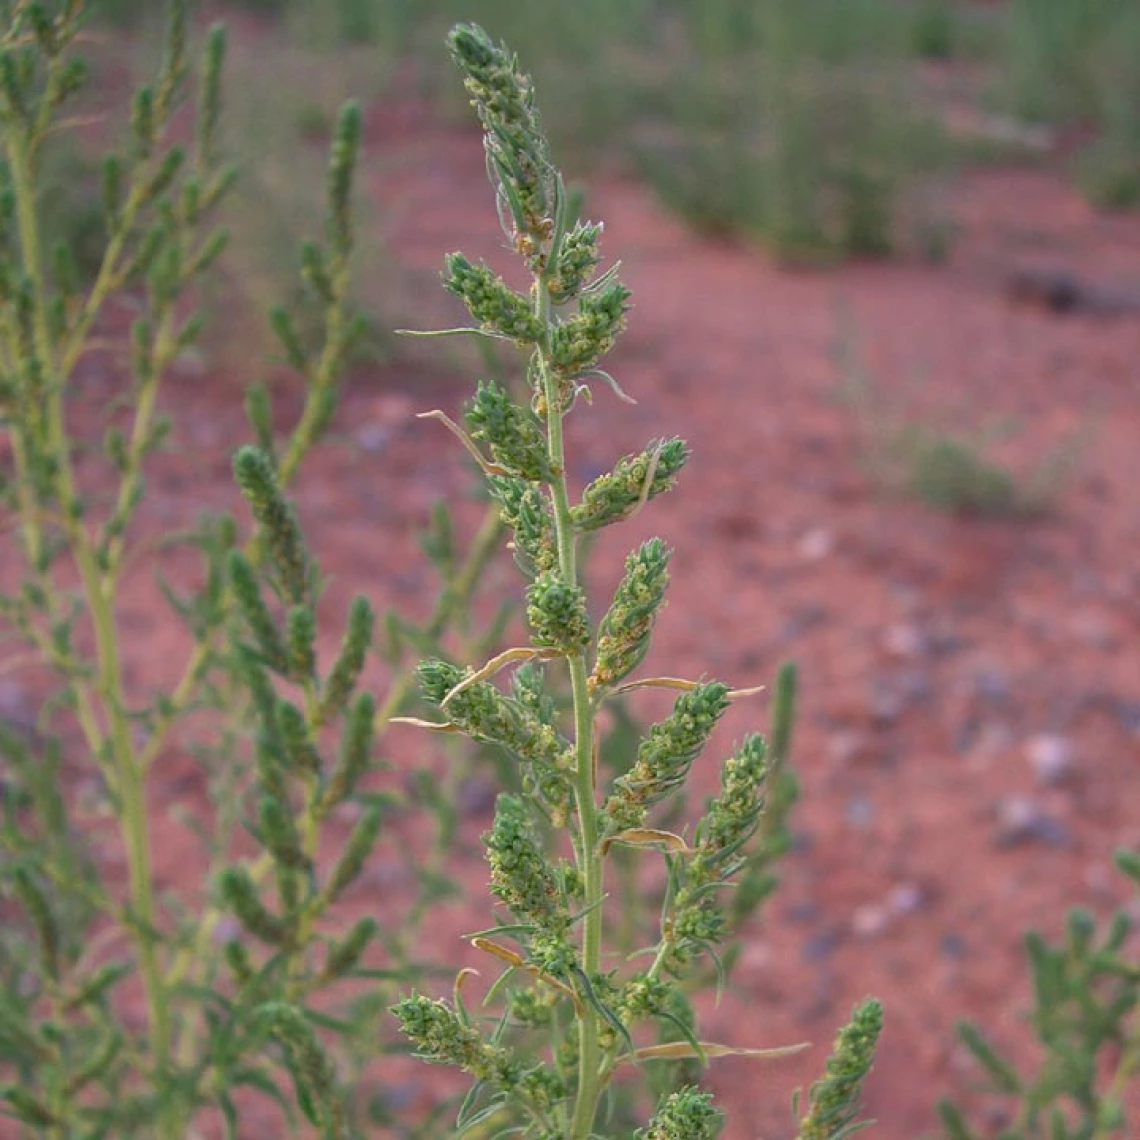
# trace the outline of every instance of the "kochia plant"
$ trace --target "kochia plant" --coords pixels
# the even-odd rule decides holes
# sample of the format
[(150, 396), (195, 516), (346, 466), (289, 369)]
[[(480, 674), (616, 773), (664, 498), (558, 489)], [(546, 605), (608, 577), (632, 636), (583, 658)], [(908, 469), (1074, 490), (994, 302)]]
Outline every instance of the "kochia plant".
[[(504, 971), (483, 1003), (500, 1002), (494, 1017), (469, 1011), (464, 995), (469, 972), (461, 972), (449, 1001), (411, 994), (394, 1007), (403, 1029), (424, 1059), (463, 1068), (476, 1081), (459, 1114), (458, 1131), (583, 1140), (603, 1134), (606, 1097), (625, 1067), (662, 1065), (729, 1054), (780, 1055), (784, 1048), (738, 1048), (701, 1041), (682, 982), (705, 957), (716, 961), (726, 926), (720, 896), (745, 864), (764, 819), (766, 784), (783, 759), (758, 735), (747, 736), (723, 764), (720, 788), (689, 835), (662, 828), (658, 814), (679, 795), (697, 758), (732, 699), (747, 695), (719, 682), (634, 675), (644, 661), (666, 589), (671, 551), (655, 538), (629, 554), (622, 579), (599, 622), (593, 622), (579, 576), (579, 545), (583, 536), (626, 519), (673, 486), (689, 455), (682, 439), (655, 440), (575, 494), (567, 474), (563, 421), (599, 380), (624, 395), (600, 362), (624, 328), (630, 295), (613, 268), (599, 273), (602, 226), (570, 218), (561, 176), (552, 164), (529, 81), (513, 56), (476, 26), (458, 26), (448, 40), (485, 133), (487, 163), (503, 228), (533, 281), (526, 294), (511, 288), (493, 269), (456, 253), (447, 258), (446, 288), (465, 303), (475, 326), (460, 331), (515, 343), (525, 355), (531, 406), (522, 406), (496, 383), (482, 383), (466, 408), (464, 428), (435, 411), (477, 460), (512, 534), (516, 561), (525, 576), (530, 644), (500, 653), (476, 670), (430, 659), (419, 670), (421, 687), (441, 717), (419, 724), (500, 745), (522, 769), (523, 793), (501, 795), (485, 843), (493, 894), (504, 910), (472, 943)], [(826, 1077), (813, 1088), (799, 1131), (804, 1140), (848, 1135), (880, 1026), (881, 1008), (869, 1000), (841, 1035)], [(607, 861), (622, 846), (664, 862), (666, 884), (655, 939), (622, 963), (608, 946)], [(608, 699), (649, 687), (678, 691), (672, 713), (649, 730), (617, 779), (602, 787), (598, 764), (598, 722)], [(708, 1093), (681, 1083), (664, 1094), (642, 1138), (697, 1140), (717, 1134), (720, 1119)], [(777, 690), (775, 739), (787, 742), (792, 676), (785, 672)], [(572, 708), (563, 722), (547, 685), (555, 669), (568, 674)], [(508, 692), (494, 678), (515, 668)]]

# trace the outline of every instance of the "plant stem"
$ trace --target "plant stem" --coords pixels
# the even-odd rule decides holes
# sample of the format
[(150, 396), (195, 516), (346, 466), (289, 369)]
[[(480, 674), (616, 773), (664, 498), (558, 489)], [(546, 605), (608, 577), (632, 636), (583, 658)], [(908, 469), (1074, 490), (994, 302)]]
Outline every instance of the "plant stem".
[[(585, 657), (580, 653), (568, 659), (572, 691), (576, 772), (574, 784), (579, 833), (579, 867), (583, 877), (585, 913), (582, 938), (582, 968), (591, 981), (600, 972), (602, 923), (603, 865), (598, 849), (598, 835), (593, 710), (588, 689)], [(554, 477), (551, 489), (560, 574), (567, 586), (577, 586), (576, 554), (565, 467), (562, 399), (547, 358), (547, 345), (539, 349), (539, 364), (547, 412), (548, 450)], [(591, 1135), (601, 1090), (599, 1078), (600, 1058), (598, 1013), (590, 1002), (584, 1002), (579, 1021), (578, 1086), (569, 1140), (586, 1140)], [(536, 312), (543, 324), (549, 326), (551, 305), (545, 276), (536, 281)]]
[[(128, 718), (115, 630), (113, 582), (104, 582), (82, 518), (72, 472), (64, 415), (64, 389), (69, 373), (58, 371), (47, 319), (47, 288), (43, 272), (31, 141), (14, 127), (8, 134), (8, 154), (24, 266), (34, 293), (34, 335), (47, 388), (45, 404), (47, 441), (56, 465), (55, 482), (64, 523), (79, 572), (94, 628), (99, 679), (98, 686), (108, 724), (120, 824), (128, 863), (131, 933), (137, 946), (152, 1038), (151, 1045), (156, 1071), (164, 1071), (169, 1064), (170, 1024), (165, 988), (154, 941), (155, 913), (149, 826), (145, 799), (144, 774), (134, 750)], [(158, 1121), (159, 1135), (177, 1140), (178, 1124), (168, 1115)]]

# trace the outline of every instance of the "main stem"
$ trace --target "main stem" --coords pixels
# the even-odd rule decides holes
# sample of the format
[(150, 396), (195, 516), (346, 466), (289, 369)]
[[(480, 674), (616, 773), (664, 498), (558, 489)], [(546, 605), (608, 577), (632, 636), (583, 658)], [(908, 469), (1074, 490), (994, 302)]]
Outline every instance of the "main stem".
[[(578, 654), (568, 660), (571, 681), (575, 731), (575, 796), (580, 839), (579, 866), (583, 878), (585, 901), (582, 941), (582, 969), (591, 980), (599, 974), (601, 961), (603, 866), (598, 850), (598, 823), (594, 764), (593, 717), (584, 655)], [(561, 399), (544, 344), (538, 354), (547, 413), (548, 449), (554, 477), (551, 490), (560, 575), (567, 586), (577, 586), (576, 550), (566, 477)], [(592, 1134), (599, 1096), (601, 1058), (598, 1015), (592, 1004), (584, 1001), (579, 1017), (578, 1086), (569, 1140), (586, 1140)], [(548, 327), (551, 307), (546, 279), (540, 276), (536, 283), (536, 315)]]

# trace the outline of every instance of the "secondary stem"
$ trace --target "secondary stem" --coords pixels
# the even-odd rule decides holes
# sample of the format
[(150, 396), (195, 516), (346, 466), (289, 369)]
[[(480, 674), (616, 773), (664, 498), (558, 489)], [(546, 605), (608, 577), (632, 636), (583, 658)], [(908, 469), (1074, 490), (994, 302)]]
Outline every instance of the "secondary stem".
[[(64, 386), (69, 375), (56, 361), (47, 320), (47, 295), (36, 207), (32, 140), (13, 129), (7, 143), (24, 267), (34, 291), (34, 336), (47, 387), (45, 405), (47, 442), (56, 464), (56, 491), (94, 626), (99, 672), (99, 689), (109, 730), (120, 822), (127, 855), (132, 926), (148, 1008), (155, 1068), (161, 1073), (169, 1063), (170, 1025), (166, 994), (155, 944), (155, 907), (144, 777), (131, 738), (115, 630), (113, 583), (104, 581), (81, 516), (71, 468), (64, 416)], [(158, 1121), (160, 1135), (175, 1137), (177, 1126), (168, 1118)]]

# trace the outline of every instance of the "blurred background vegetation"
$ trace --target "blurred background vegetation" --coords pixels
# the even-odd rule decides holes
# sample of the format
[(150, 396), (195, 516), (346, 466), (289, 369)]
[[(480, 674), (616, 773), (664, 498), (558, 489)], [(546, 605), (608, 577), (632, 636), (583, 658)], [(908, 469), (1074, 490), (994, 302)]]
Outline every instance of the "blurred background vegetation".
[[(214, 0), (203, 14), (240, 20), (255, 30), (257, 46), (233, 64), (229, 88), (231, 152), (243, 158), (243, 212), (229, 263), (232, 280), (259, 312), (284, 274), (278, 251), (295, 247), (292, 236), (313, 228), (319, 163), (297, 161), (298, 146), (324, 144), (332, 110), (350, 91), (373, 105), (412, 98), (441, 115), (458, 117), (464, 109), (440, 47), (445, 30), (456, 20), (475, 20), (510, 41), (534, 73), (561, 162), (588, 178), (602, 168), (642, 177), (666, 206), (700, 231), (758, 244), (784, 263), (815, 264), (871, 255), (943, 260), (953, 251), (954, 223), (947, 210), (954, 178), (973, 165), (993, 162), (1051, 164), (1071, 178), (1097, 209), (1140, 206), (1140, 4), (1133, 0), (574, 0)], [(156, 12), (153, 0), (94, 0), (97, 21), (126, 34), (138, 59)], [(81, 231), (91, 223), (81, 158), (64, 154), (58, 215)], [(400, 318), (380, 280), (361, 301), (387, 325)]]

